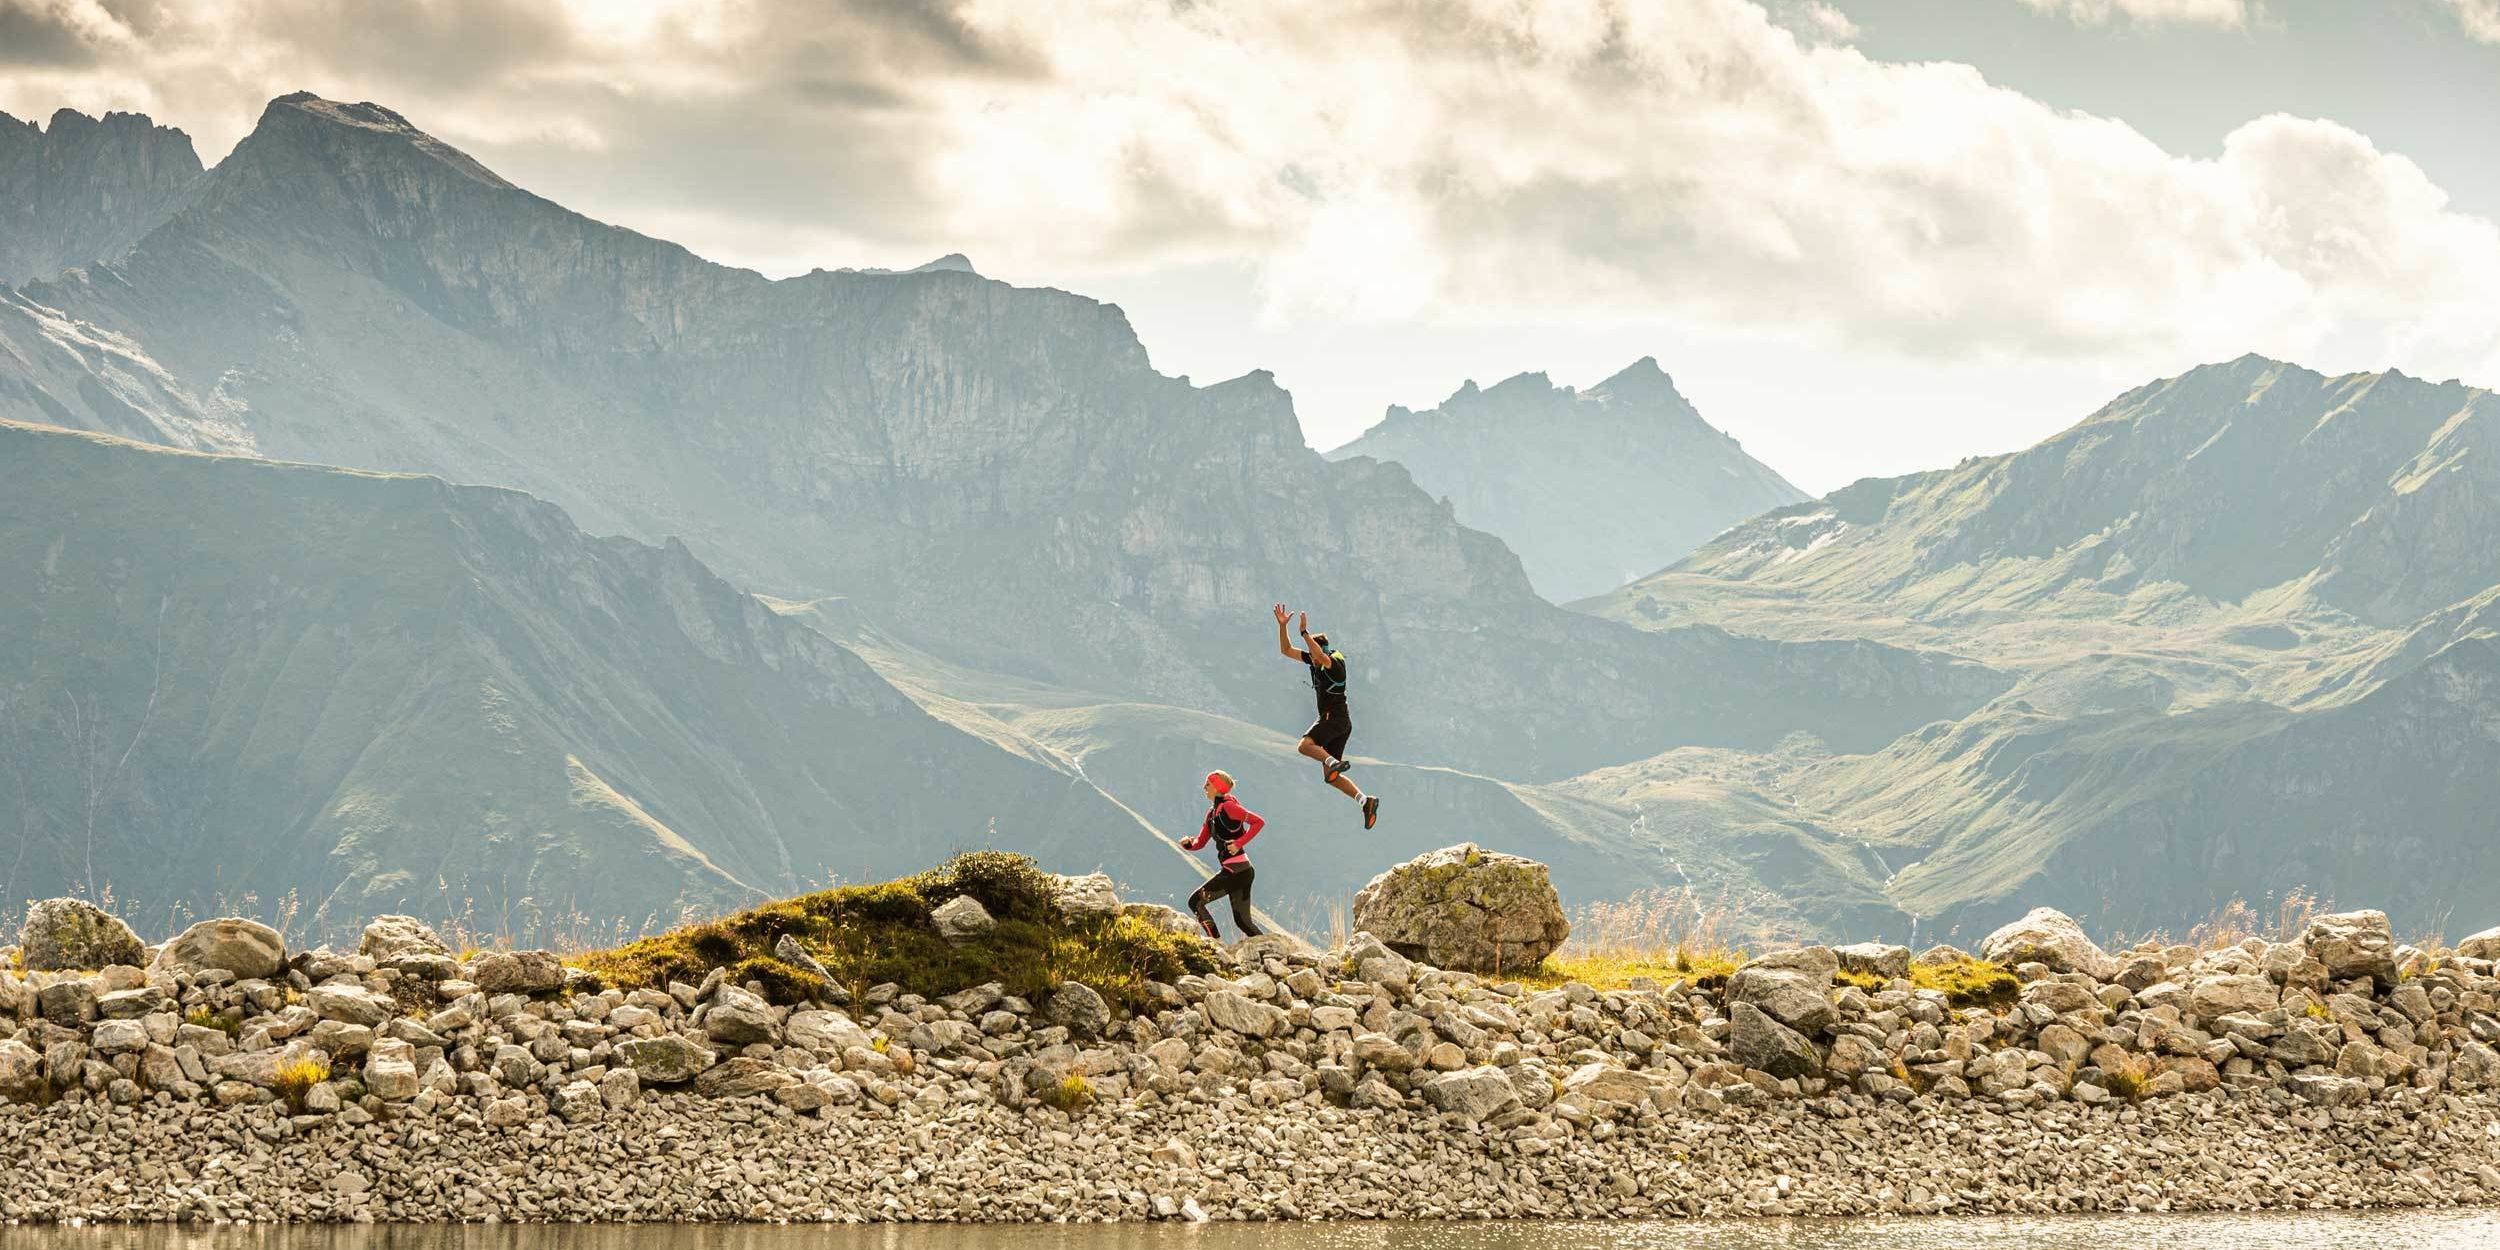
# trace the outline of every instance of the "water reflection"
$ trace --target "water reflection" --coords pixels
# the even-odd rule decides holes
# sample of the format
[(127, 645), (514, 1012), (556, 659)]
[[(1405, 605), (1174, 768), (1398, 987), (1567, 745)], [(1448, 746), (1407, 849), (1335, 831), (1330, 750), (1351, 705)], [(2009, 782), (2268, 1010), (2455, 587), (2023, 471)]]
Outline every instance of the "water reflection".
[(2331, 1250), (2483, 1250), (2500, 1246), (2500, 1212), (2462, 1212), (2266, 1215), (1653, 1223), (1333, 1224), (782, 1227), (665, 1225), (403, 1226), (248, 1228), (0, 1228), (0, 1250)]

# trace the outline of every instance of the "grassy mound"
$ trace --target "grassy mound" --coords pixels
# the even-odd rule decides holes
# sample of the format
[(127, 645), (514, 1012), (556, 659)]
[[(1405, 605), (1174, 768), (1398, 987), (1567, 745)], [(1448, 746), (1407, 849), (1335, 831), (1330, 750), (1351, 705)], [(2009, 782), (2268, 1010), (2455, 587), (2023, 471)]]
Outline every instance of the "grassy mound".
[[(937, 869), (885, 883), (835, 888), (797, 897), (580, 956), (571, 962), (618, 986), (659, 988), (674, 980), (697, 983), (718, 967), (735, 983), (760, 982), (776, 1003), (802, 1002), (826, 988), (821, 978), (773, 954), (782, 936), (790, 936), (854, 997), (883, 982), (932, 998), (996, 980), (1014, 995), (1039, 1000), (1064, 981), (1082, 982), (1125, 1011), (1148, 1005), (1146, 983), (1217, 970), (1216, 950), (1194, 936), (1175, 934), (1131, 917), (1067, 919), (1057, 907), (1052, 880), (1027, 857), (998, 851), (960, 855)], [(958, 944), (939, 937), (930, 913), (960, 895), (973, 897), (998, 921), (993, 930)]]

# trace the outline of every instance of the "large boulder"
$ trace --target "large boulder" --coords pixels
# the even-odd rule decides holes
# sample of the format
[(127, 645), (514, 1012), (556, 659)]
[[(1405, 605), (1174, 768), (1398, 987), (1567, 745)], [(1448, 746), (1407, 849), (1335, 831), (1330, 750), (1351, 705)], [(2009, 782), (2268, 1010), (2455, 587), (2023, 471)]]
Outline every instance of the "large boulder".
[(2081, 973), (2102, 981), (2114, 980), (2121, 968), (2120, 962), (2094, 943), (2073, 919), (2053, 908), (2041, 907), (1989, 934), (1980, 945), (1979, 957), (2008, 968), (2031, 961), (2046, 965), (2051, 971)]
[(54, 898), (34, 902), (29, 907), (19, 940), (21, 958), (27, 971), (90, 970), (119, 965), (137, 966), (144, 961), (144, 945), (127, 924), (92, 904), (74, 898)]
[(270, 926), (248, 919), (228, 917), (201, 921), (193, 925), (159, 952), (157, 966), (172, 971), (197, 971), (219, 968), (243, 979), (274, 977), (285, 963), (286, 953), (282, 936)]
[(2381, 988), (2391, 988), (2400, 982), (2397, 949), (2387, 916), (2381, 911), (2367, 910), (2314, 917), (2301, 938), (2310, 955), (2323, 965), (2329, 978), (2339, 981), (2369, 977)]
[(392, 914), (378, 916), (365, 927), (360, 938), (358, 952), (383, 965), (400, 958), (418, 956), (449, 957), (452, 953), (431, 926), (414, 917)]
[(1468, 842), (1427, 853), (1378, 875), (1356, 895), (1353, 919), (1357, 928), (1371, 933), (1399, 954), (1437, 967), (1488, 974), (1534, 970), (1568, 938), (1570, 927), (1545, 865), (1526, 858), (1488, 851)]
[(2461, 957), (2488, 960), (2500, 960), (2500, 926), (2480, 931), (2461, 940), (2455, 948), (2455, 953)]

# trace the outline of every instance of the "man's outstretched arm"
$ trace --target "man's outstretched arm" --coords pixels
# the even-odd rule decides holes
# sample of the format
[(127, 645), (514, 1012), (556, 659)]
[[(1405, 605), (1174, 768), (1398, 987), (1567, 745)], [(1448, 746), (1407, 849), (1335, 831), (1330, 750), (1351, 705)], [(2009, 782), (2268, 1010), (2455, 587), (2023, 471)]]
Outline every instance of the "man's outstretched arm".
[(1287, 627), (1291, 614), (1284, 603), (1279, 603), (1274, 606), (1274, 615), (1278, 632), (1277, 636), (1280, 653), (1287, 658), (1304, 663), (1309, 663), (1309, 655), (1304, 651), (1293, 647), (1288, 640)]

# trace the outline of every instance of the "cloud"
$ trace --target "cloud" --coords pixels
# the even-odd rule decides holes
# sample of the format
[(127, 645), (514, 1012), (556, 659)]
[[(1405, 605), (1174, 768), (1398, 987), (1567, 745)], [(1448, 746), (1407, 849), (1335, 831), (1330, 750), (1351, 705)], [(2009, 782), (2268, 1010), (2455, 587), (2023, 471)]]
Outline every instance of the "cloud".
[(2470, 37), (2482, 42), (2500, 44), (2500, 0), (2444, 0), (2445, 5), (2453, 10), (2465, 33)]
[(0, 66), (81, 68), (98, 62), (99, 49), (128, 41), (128, 33), (96, 0), (0, 0)]
[(2160, 24), (2202, 25), (2237, 28), (2246, 25), (2258, 0), (2021, 0), (2031, 8), (2044, 12), (2062, 15), (2082, 24), (2099, 25), (2122, 19), (2149, 25)]
[[(352, 10), (327, 0), (97, 0), (126, 35), (96, 40), (97, 65), (0, 78), (0, 108), (49, 90), (52, 104), (146, 108), (221, 152), (271, 95), (298, 87), (389, 104), (535, 191), (713, 255), (770, 268), (907, 263), (960, 248), (989, 270), (1081, 285), (1086, 275), (1199, 265), (1249, 266), (1270, 317), (1548, 325), (1631, 320), (1814, 333), (1862, 348), (1931, 356), (2065, 359), (2339, 351), (2412, 369), (2466, 374), (2500, 367), (2488, 292), (2500, 288), (2500, 230), (2455, 210), (2416, 165), (2331, 122), (2276, 116), (2247, 122), (2210, 159), (2175, 156), (2121, 122), (2051, 108), (1958, 65), (1882, 63), (1842, 44), (1804, 8), (1727, 0), (1232, 0), (1220, 4), (1141, 0), (859, 0), (827, 6), (793, 0), (441, 0)], [(2130, 16), (2215, 8), (2211, 0), (2112, 0)]]

